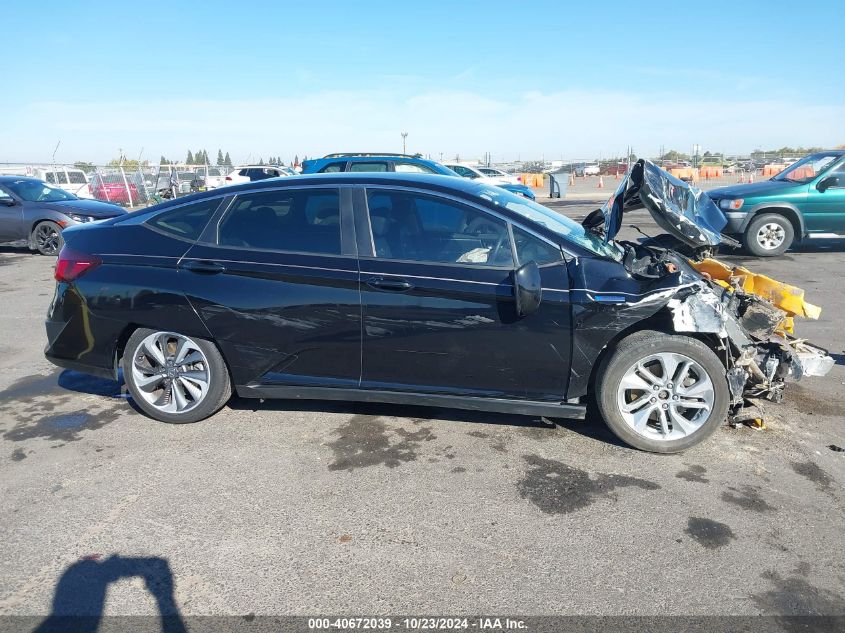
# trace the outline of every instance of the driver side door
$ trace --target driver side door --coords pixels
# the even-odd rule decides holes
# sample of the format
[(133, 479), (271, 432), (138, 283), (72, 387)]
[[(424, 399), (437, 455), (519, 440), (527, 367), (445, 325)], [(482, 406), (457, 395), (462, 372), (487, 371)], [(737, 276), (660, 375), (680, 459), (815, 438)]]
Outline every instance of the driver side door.
[[(824, 174), (819, 181), (809, 186), (804, 212), (804, 218), (808, 232), (833, 233), (845, 236), (845, 158), (840, 163)], [(820, 192), (817, 187), (818, 182), (826, 181), (830, 177), (834, 177), (838, 180)]]
[(9, 241), (21, 239), (25, 237), (23, 218), (23, 207), (20, 201), (18, 200), (9, 192), (0, 186), (0, 241)]
[(516, 312), (512, 274), (519, 263), (509, 222), (483, 208), (443, 196), (406, 189), (374, 187), (356, 196), (356, 226), (359, 252), (363, 334), (361, 388), (366, 389), (420, 392), (462, 396), (561, 401), (564, 397), (570, 361), (570, 307), (568, 301), (568, 278), (560, 249), (520, 229), (519, 251), (536, 253), (521, 246), (527, 240), (540, 241), (547, 254), (540, 269), (546, 291), (539, 311), (521, 319)]

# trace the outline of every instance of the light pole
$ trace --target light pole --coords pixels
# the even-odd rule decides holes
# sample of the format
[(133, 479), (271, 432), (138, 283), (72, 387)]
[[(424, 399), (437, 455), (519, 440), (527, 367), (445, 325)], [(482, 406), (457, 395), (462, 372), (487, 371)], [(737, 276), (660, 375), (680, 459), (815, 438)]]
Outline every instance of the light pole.
[(406, 154), (406, 141), (408, 134), (409, 133), (405, 131), (401, 132), (401, 133), (403, 145), (403, 154)]

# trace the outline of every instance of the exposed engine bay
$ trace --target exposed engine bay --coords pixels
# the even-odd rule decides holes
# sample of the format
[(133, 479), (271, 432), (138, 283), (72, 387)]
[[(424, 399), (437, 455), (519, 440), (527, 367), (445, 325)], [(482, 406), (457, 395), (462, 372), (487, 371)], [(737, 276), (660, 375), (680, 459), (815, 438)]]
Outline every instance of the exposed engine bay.
[[(706, 338), (723, 360), (731, 396), (730, 421), (737, 423), (762, 417), (755, 403), (761, 399), (777, 402), (781, 400), (787, 379), (798, 380), (806, 376), (825, 376), (835, 363), (827, 352), (794, 335), (794, 317), (818, 319), (821, 309), (805, 301), (803, 290), (740, 267), (734, 267), (713, 258), (719, 245), (731, 241), (719, 233), (728, 220), (705, 193), (675, 178), (648, 161), (640, 160), (633, 167), (608, 202), (585, 219), (584, 227), (622, 250), (622, 262), (631, 277), (657, 289), (645, 295), (637, 309), (643, 314), (642, 306), (649, 305), (648, 314), (669, 311), (673, 330)], [(640, 242), (613, 240), (621, 225), (623, 212), (646, 208), (667, 234)]]

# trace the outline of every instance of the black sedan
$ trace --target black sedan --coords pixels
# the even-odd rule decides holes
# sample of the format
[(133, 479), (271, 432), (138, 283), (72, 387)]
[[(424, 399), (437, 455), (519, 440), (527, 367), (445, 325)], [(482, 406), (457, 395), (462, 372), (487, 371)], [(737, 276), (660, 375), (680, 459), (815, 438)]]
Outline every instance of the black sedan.
[(672, 315), (685, 307), (701, 312), (712, 291), (704, 278), (675, 252), (619, 244), (540, 205), (497, 188), (442, 176), (364, 173), (320, 175), (255, 182), (190, 196), (90, 226), (69, 229), (56, 271), (57, 287), (47, 320), (48, 359), (61, 366), (116, 379), (119, 367), (136, 404), (154, 419), (176, 423), (197, 421), (218, 412), (234, 391), (242, 397), (318, 399), (419, 404), (557, 417), (583, 417), (591, 394), (608, 426), (629, 445), (660, 452), (679, 451), (704, 439), (720, 425), (737, 399), (728, 386), (723, 334), (687, 331)]
[(23, 240), (28, 240), (30, 248), (44, 255), (58, 255), (63, 243), (62, 232), (64, 228), (95, 221), (125, 215), (126, 211), (118, 206), (97, 201), (81, 199), (68, 192), (37, 179), (19, 176), (0, 176), (0, 242)]

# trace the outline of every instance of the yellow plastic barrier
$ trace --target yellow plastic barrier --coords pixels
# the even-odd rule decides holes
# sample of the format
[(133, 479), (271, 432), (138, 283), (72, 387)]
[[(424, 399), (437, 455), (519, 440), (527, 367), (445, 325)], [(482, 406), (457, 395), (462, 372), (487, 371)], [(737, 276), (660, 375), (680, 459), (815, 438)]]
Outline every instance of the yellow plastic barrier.
[[(713, 280), (728, 288), (738, 285), (745, 291), (756, 295), (769, 301), (776, 307), (786, 312), (789, 317), (800, 316), (811, 319), (818, 319), (821, 312), (821, 307), (805, 302), (803, 289), (777, 281), (765, 275), (754, 273), (743, 267), (739, 266), (732, 268), (717, 260), (706, 259), (701, 262), (691, 264), (700, 272), (708, 274)], [(787, 325), (787, 331), (791, 331), (791, 320)]]
[(786, 165), (777, 165), (769, 164), (763, 166), (762, 171), (762, 175), (764, 178), (773, 176), (779, 173), (785, 169)]

